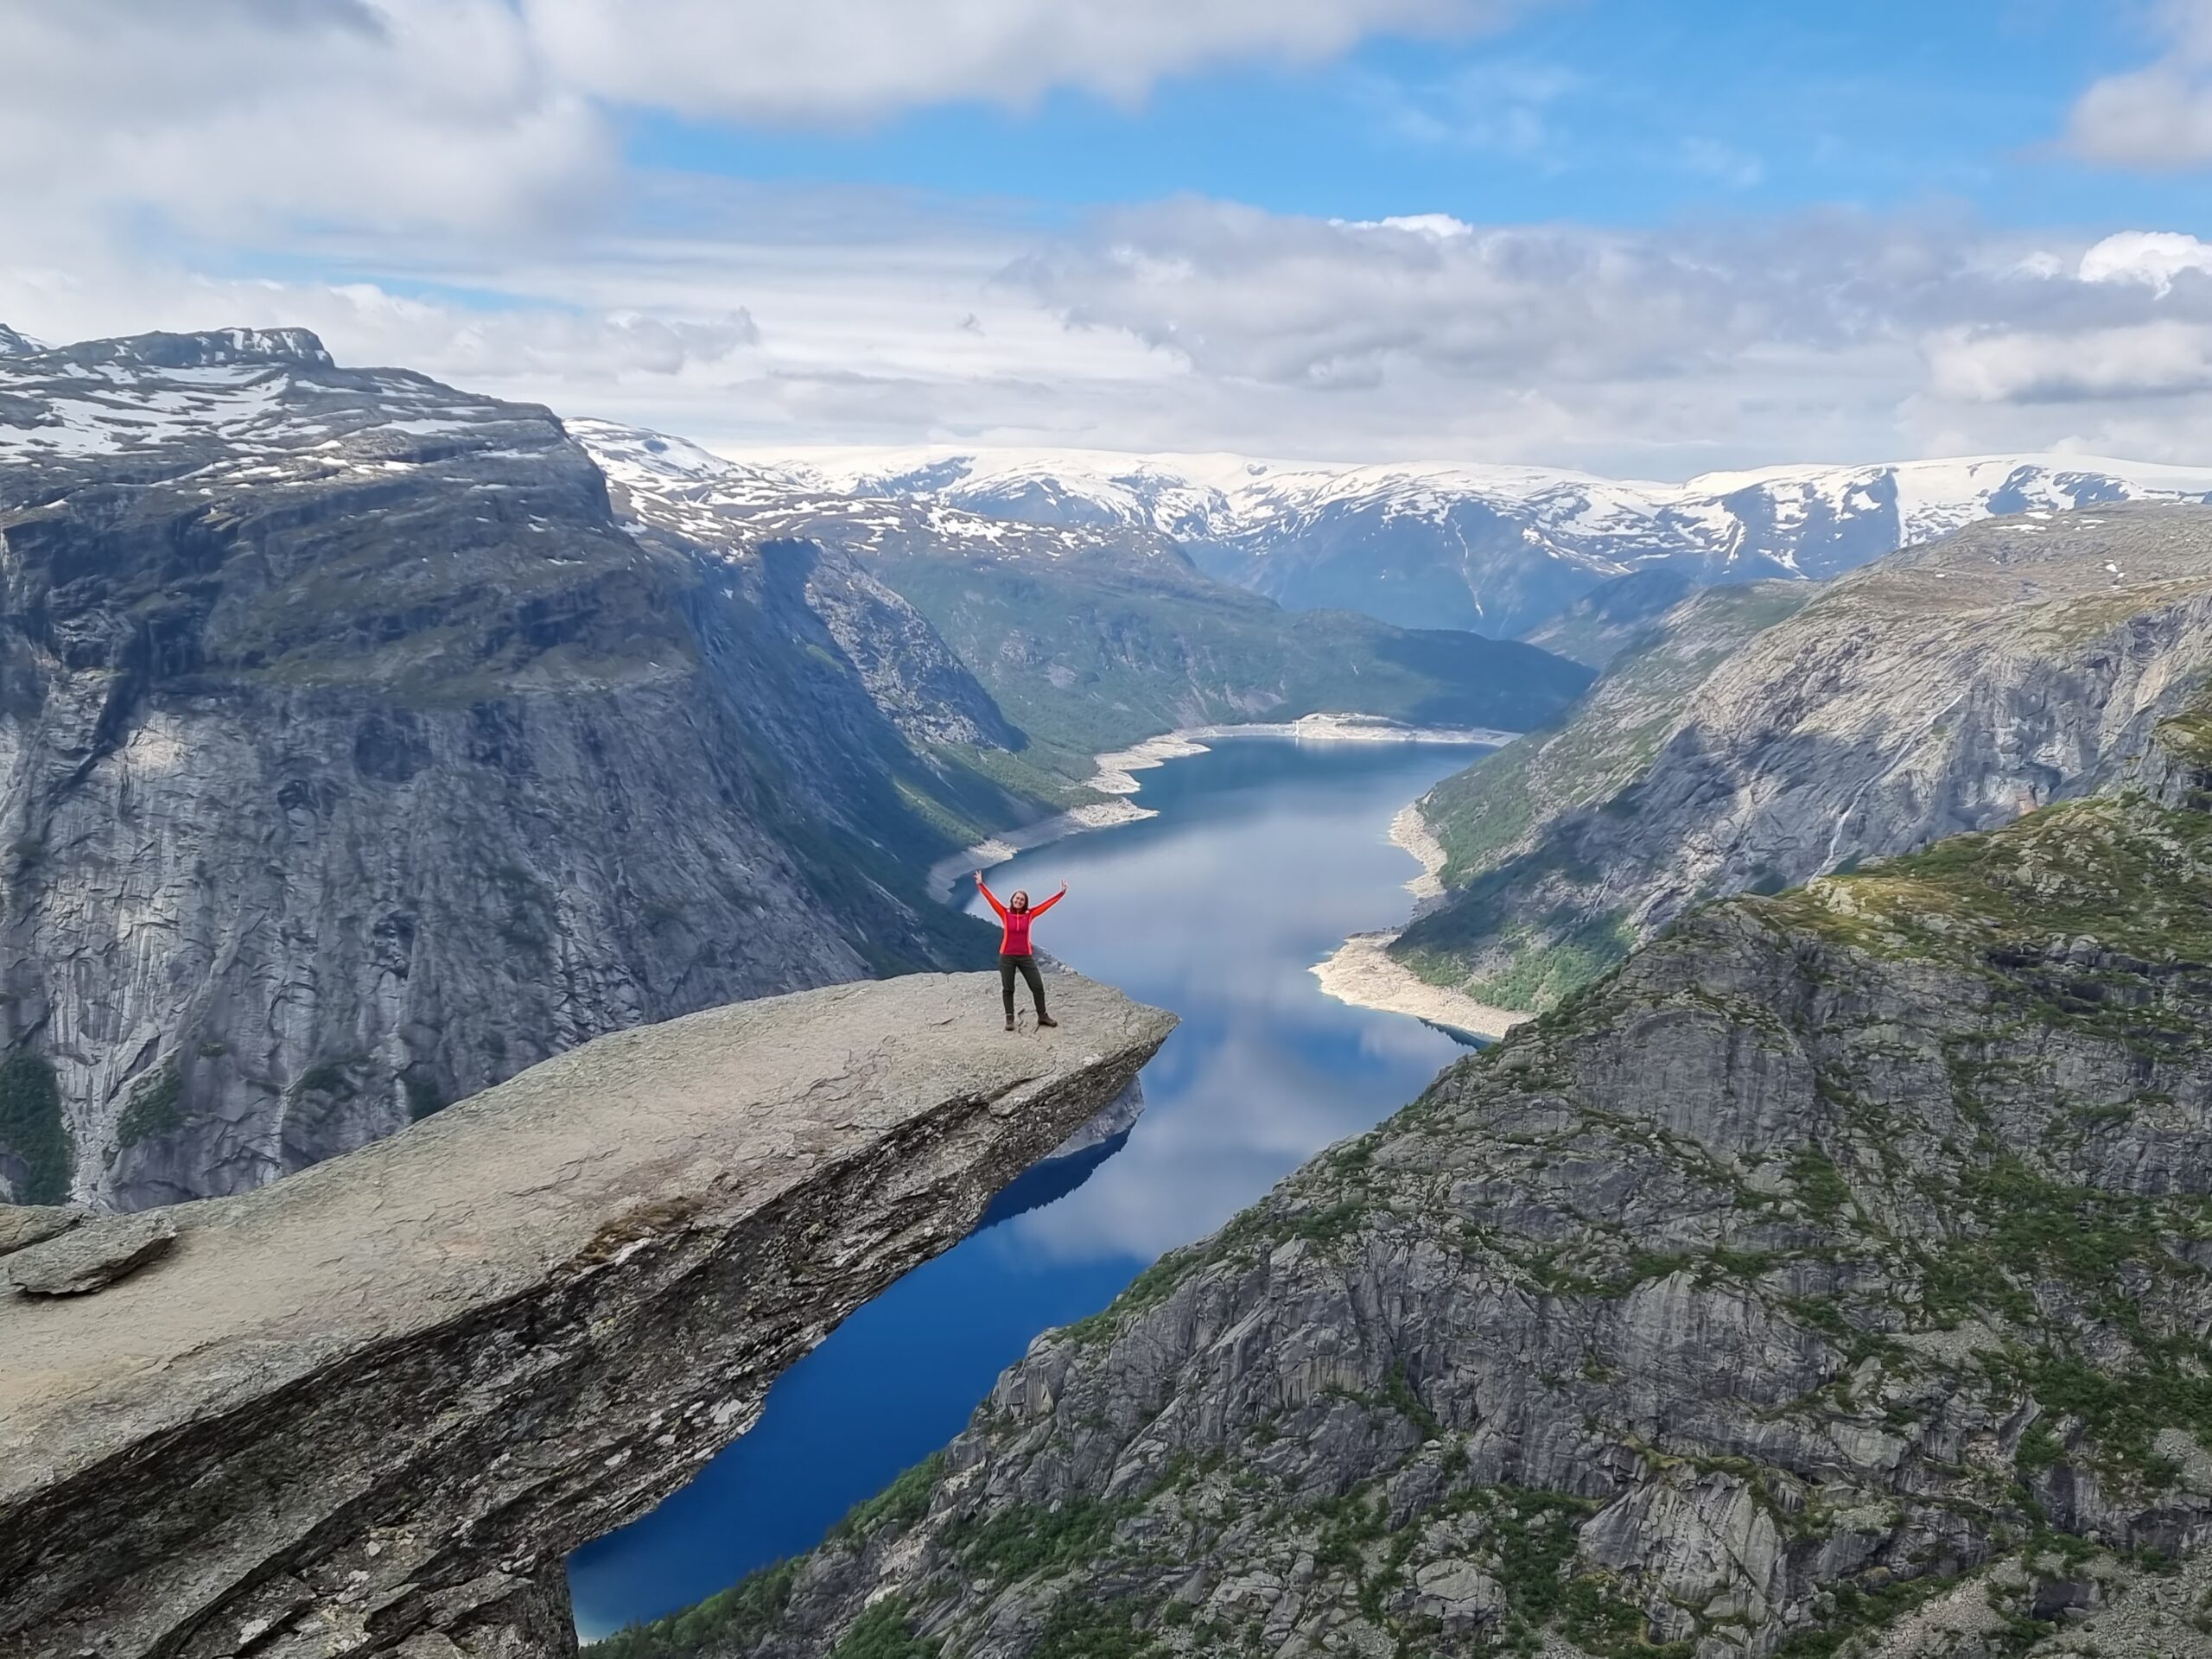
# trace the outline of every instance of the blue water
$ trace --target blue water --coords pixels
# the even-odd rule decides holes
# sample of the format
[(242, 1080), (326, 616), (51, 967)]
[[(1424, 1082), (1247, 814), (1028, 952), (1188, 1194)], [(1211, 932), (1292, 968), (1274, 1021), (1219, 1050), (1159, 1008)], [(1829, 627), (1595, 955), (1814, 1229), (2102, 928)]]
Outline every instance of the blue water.
[[(775, 1384), (760, 1423), (652, 1515), (577, 1553), (569, 1569), (580, 1630), (588, 1638), (690, 1605), (771, 1561), (811, 1548), (849, 1507), (954, 1437), (1001, 1372), (1040, 1331), (1097, 1312), (1160, 1252), (1208, 1233), (1325, 1144), (1367, 1128), (1412, 1097), (1461, 1050), (1449, 1036), (1407, 1017), (1352, 1008), (1324, 996), (1309, 969), (1352, 933), (1396, 925), (1405, 917), (1413, 861), (1386, 836), (1395, 811), (1480, 751), (1458, 747), (1303, 743), (1241, 737), (1141, 775), (1154, 818), (1047, 846), (989, 873), (1001, 896), (1024, 886), (1039, 899), (1066, 880), (1071, 897), (1035, 925), (1038, 946), (1071, 967), (1180, 1014), (1183, 1023), (1142, 1077), (1147, 1109), (1123, 1145), (1065, 1196), (1010, 1192), (993, 1222), (861, 1309)], [(1001, 1040), (994, 1006), (978, 1009), (979, 1036)]]

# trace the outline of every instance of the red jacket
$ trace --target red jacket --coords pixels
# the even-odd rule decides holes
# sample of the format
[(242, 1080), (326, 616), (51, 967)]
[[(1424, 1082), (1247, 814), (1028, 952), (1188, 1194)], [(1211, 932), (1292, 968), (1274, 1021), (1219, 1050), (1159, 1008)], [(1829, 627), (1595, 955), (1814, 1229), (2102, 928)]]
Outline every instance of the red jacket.
[(979, 877), (977, 884), (983, 896), (1003, 925), (1001, 954), (1011, 956), (1033, 955), (1029, 935), (1032, 922), (1058, 902), (1065, 890), (1024, 912), (1013, 912), (1001, 903)]

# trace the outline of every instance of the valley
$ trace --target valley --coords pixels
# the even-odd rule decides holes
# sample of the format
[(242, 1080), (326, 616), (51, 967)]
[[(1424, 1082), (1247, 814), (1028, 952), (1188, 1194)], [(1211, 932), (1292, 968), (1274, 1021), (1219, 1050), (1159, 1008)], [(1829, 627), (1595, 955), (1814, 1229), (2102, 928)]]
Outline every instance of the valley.
[[(1330, 1001), (1308, 969), (1342, 938), (1393, 917), (1411, 863), (1383, 838), (1390, 808), (1471, 758), (1465, 746), (1300, 742), (1280, 737), (1230, 736), (1138, 774), (1147, 818), (1020, 855), (989, 877), (996, 892), (1072, 884), (1071, 897), (1038, 924), (1038, 942), (1059, 963), (1178, 1014), (1181, 1022), (1143, 1075), (1142, 1109), (1065, 1194), (1001, 1215), (851, 1318), (777, 1385), (757, 1426), (659, 1511), (579, 1553), (569, 1571), (582, 1628), (588, 1638), (702, 1600), (754, 1569), (815, 1546), (845, 1512), (953, 1438), (997, 1376), (1042, 1331), (1096, 1315), (1166, 1250), (1204, 1236), (1322, 1146), (1370, 1126), (1463, 1050), (1449, 1033)], [(985, 1039), (996, 1022), (995, 996), (976, 1007)], [(963, 871), (961, 906), (982, 912)], [(1018, 1051), (1039, 1040), (1026, 1024)]]
[(681, 1620), (623, 1637), (609, 1654), (798, 1655), (835, 1650), (1052, 1655), (1336, 1651), (1929, 1655), (2073, 1652), (2062, 1609), (2107, 1610), (2145, 1653), (2197, 1650), (2188, 1610), (2155, 1586), (2208, 1532), (2206, 1103), (2207, 785), (2201, 734), (2185, 714), (2149, 733), (2126, 785), (1853, 874), (1705, 907), (1494, 1048), (1454, 1066), (1389, 1123), (1334, 1146), (1207, 1240), (1161, 1258), (1104, 1313), (1046, 1336), (1005, 1374), (960, 1436), (810, 1551)]
[[(906, 1001), (998, 1052), (988, 931), (942, 900), (972, 859), (1079, 891), (1044, 927), (1055, 957), (1173, 1012), (1092, 1057), (1039, 1119), (922, 1167), (905, 1141), (871, 1154), (933, 1194), (851, 1222), (739, 1358), (693, 1351), (683, 1388), (744, 1387), (711, 1429), (605, 1489), (575, 1459), (657, 1421), (556, 1389), (566, 1425), (534, 1446), (584, 1497), (512, 1535), (525, 1576), (477, 1560), (466, 1494), (428, 1476), (378, 1487), (381, 1525), (442, 1541), (387, 1561), (389, 1621), (340, 1613), (375, 1529), (284, 1580), (251, 1531), (194, 1612), (374, 1653), (429, 1637), (483, 1659), (566, 1649), (569, 1601), (607, 1659), (1166, 1659), (1218, 1653), (1542, 1654), (1562, 1659), (2005, 1659), (2096, 1628), (2184, 1641), (2174, 1599), (2212, 1535), (2203, 1018), (2212, 516), (2185, 470), (1989, 461), (1700, 480), (1670, 493), (1533, 472), (1011, 461), (730, 460), (671, 437), (338, 362), (302, 330), (123, 337), (0, 354), (0, 811), (8, 831), (0, 1173), (27, 1264), (147, 1210), (187, 1220), (80, 1330), (175, 1290), (162, 1330), (189, 1332), (225, 1231), (425, 1156), (466, 1181), (505, 1083), (803, 990), (882, 1012), (886, 1058), (820, 1086), (838, 1100), (895, 1101), (957, 1035), (902, 1047)], [(107, 1503), (84, 1470), (0, 1511), (0, 1531), (76, 1630), (127, 1618), (149, 1653), (173, 1637), (157, 1590), (44, 1552), (37, 1506)], [(144, 1550), (192, 1559), (191, 1505), (150, 1469)], [(208, 1491), (228, 1493), (230, 1370), (199, 1402)], [(1015, 1179), (1110, 1095), (1120, 1115), (1028, 1187)], [(456, 1375), (493, 1363), (469, 1330), (437, 1328)], [(613, 1137), (607, 1205), (652, 1204)], [(620, 1268), (587, 1240), (561, 1274)], [(649, 1318), (689, 1318), (671, 1280)]]

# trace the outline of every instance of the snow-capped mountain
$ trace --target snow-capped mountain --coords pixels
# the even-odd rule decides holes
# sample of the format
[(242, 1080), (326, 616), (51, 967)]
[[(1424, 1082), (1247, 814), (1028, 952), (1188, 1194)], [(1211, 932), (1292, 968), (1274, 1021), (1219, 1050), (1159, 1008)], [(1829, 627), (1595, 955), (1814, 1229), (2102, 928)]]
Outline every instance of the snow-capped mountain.
[(0, 356), (27, 353), (44, 349), (42, 343), (23, 334), (3, 323), (0, 323)]
[(2212, 499), (2212, 469), (2059, 455), (2020, 455), (1709, 474), (1678, 485), (1522, 467), (1285, 463), (1227, 455), (1133, 455), (1084, 450), (925, 451), (795, 452), (768, 469), (819, 492), (938, 503), (988, 518), (1095, 530), (1140, 529), (1176, 538), (1203, 568), (1300, 608), (1352, 607), (1408, 626), (1473, 627), (1492, 634), (1518, 634), (1554, 615), (1601, 582), (1637, 570), (1667, 566), (1705, 582), (1779, 575), (1822, 578), (1990, 515), (2074, 508), (2123, 499)]
[(1171, 535), (1154, 529), (1139, 514), (1084, 519), (1027, 518), (1011, 512), (988, 512), (925, 492), (893, 489), (875, 480), (792, 462), (755, 463), (726, 459), (683, 438), (595, 419), (573, 419), (565, 423), (640, 520), (709, 544), (736, 540), (753, 543), (777, 537), (809, 537), (865, 556), (1001, 554), (1010, 557), (1097, 558), (1187, 569), (1190, 563)]
[[(120, 467), (143, 483), (192, 476), (203, 496), (236, 488), (272, 489), (405, 475), (467, 453), (490, 462), (533, 461), (565, 440), (549, 412), (463, 393), (412, 372), (395, 369), (339, 370), (315, 335), (302, 329), (226, 329), (191, 334), (157, 334), (9, 353), (0, 387), (0, 466), (22, 501), (41, 499)], [(0, 496), (0, 511), (19, 504)]]
[(86, 1198), (126, 1208), (241, 1191), (385, 1134), (575, 1042), (700, 1007), (859, 976), (888, 963), (955, 963), (966, 948), (924, 888), (927, 867), (956, 846), (944, 826), (1002, 827), (1039, 810), (938, 754), (938, 745), (1003, 753), (1023, 739), (919, 611), (848, 559), (799, 543), (734, 551), (617, 517), (614, 490), (549, 409), (474, 394), (402, 369), (342, 367), (305, 331), (226, 331), (116, 339), (0, 355), (0, 836), (8, 848), (0, 920), (0, 1051), (28, 1108), (0, 1110), (0, 1204)]

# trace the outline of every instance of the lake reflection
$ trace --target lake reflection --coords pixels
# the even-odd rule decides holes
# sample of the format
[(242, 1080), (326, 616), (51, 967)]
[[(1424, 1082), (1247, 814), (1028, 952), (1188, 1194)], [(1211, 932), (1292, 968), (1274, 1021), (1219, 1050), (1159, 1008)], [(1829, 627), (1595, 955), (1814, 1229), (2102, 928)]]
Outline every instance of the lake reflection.
[[(696, 1602), (762, 1565), (813, 1546), (845, 1510), (957, 1434), (998, 1376), (1040, 1331), (1096, 1312), (1159, 1253), (1206, 1234), (1327, 1143), (1367, 1128), (1416, 1094), (1460, 1050), (1452, 1039), (1409, 1018), (1347, 1007), (1323, 995), (1309, 969), (1350, 935), (1402, 921), (1414, 861), (1386, 838), (1395, 812), (1481, 751), (1461, 747), (1302, 743), (1243, 737), (1143, 774), (1141, 801), (1160, 817), (1029, 852), (989, 874), (1001, 896), (1021, 886), (1040, 898), (1065, 880), (1071, 897), (1036, 925), (1039, 947), (1080, 971), (1181, 1014), (1184, 1022), (1143, 1075), (1147, 1109), (1122, 1147), (1069, 1194), (984, 1229), (862, 1308), (776, 1383), (761, 1422), (652, 1515), (578, 1553), (569, 1564), (580, 1629), (588, 1638)], [(977, 1040), (1026, 1040), (1000, 1032), (995, 987), (977, 1006)]]

